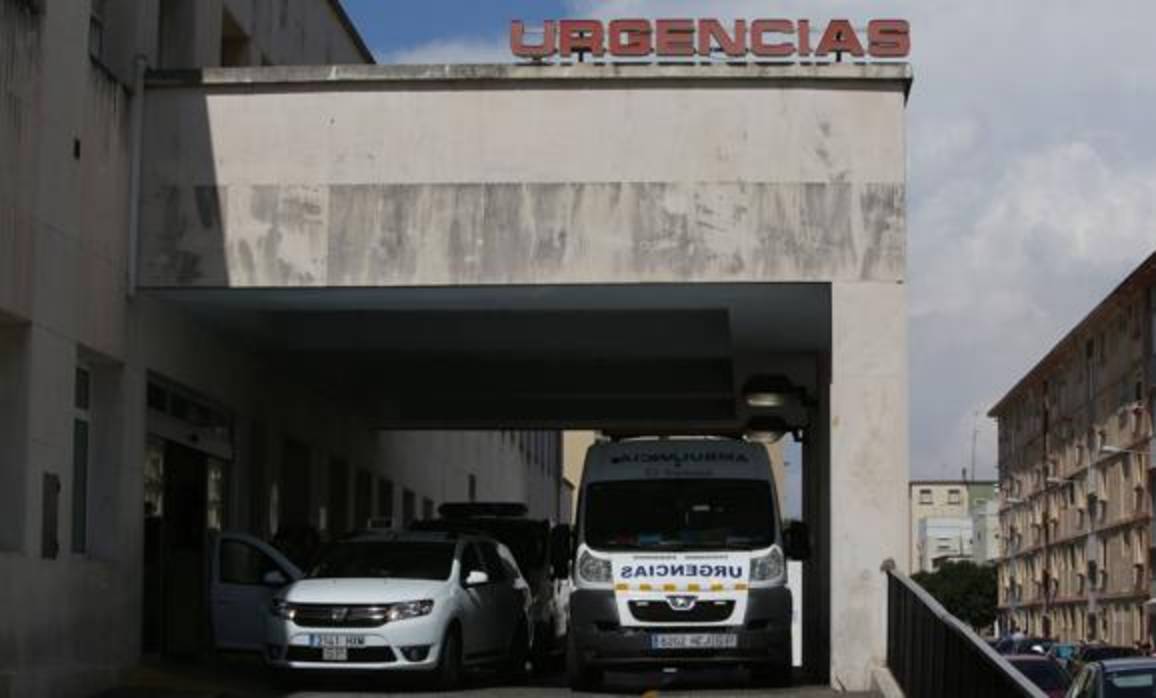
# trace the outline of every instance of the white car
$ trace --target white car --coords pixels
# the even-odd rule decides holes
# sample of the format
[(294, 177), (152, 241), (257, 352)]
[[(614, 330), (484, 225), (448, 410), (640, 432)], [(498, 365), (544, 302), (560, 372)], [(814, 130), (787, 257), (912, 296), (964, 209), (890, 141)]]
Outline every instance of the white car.
[(532, 638), (529, 588), (508, 548), (488, 537), (447, 533), (384, 532), (366, 534), (332, 545), (306, 577), (288, 585), (272, 598), (266, 630), (265, 658), (275, 668), (287, 670), (430, 671), (443, 689), (458, 685), (464, 666), (497, 665), (516, 673), (523, 671)]

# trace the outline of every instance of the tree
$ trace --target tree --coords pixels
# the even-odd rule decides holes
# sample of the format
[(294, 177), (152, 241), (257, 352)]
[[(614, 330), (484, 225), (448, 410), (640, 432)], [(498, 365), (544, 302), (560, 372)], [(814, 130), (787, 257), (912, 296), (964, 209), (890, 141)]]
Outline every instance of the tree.
[(978, 565), (970, 561), (946, 562), (934, 573), (920, 572), (913, 575), (912, 579), (924, 589), (955, 617), (975, 628), (983, 628), (991, 625), (997, 617), (997, 576), (996, 567), (990, 564)]

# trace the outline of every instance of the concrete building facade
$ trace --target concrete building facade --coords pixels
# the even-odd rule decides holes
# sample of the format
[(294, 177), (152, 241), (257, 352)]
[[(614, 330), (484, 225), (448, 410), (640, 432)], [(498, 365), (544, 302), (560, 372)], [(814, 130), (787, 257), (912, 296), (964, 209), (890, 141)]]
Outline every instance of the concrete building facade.
[(537, 517), (568, 517), (562, 484), (559, 434), (547, 431), (381, 432), (352, 404), (271, 366), (250, 347), (184, 310), (131, 289), (135, 166), (143, 110), (137, 65), (181, 69), (220, 65), (356, 63), (372, 60), (337, 2), (236, 0), (144, 0), (137, 2), (4, 2), (0, 4), (0, 141), (5, 164), (0, 177), (0, 613), (0, 697), (88, 696), (109, 685), (145, 652), (196, 652), (203, 637), (178, 607), (200, 608), (197, 587), (172, 581), (196, 576), (200, 565), (183, 554), (204, 545), (196, 535), (177, 553), (176, 527), (242, 530), (267, 538), (293, 527), (311, 527), (326, 539), (376, 518), (395, 522), (431, 515), (440, 502), (473, 498), (525, 501)]
[(970, 559), (977, 562), (987, 561), (975, 554), (974, 539), (976, 528), (973, 520), (976, 510), (996, 499), (996, 482), (967, 480), (918, 480), (910, 482), (908, 490), (910, 525), (910, 545), (908, 561), (909, 572), (934, 571), (936, 559)]
[(1145, 605), (1151, 595), (1151, 482), (1154, 349), (1156, 258), (1153, 254), (1084, 318), (990, 411), (999, 428), (1000, 526), (1005, 545), (999, 565), (999, 608), (1009, 622), (1031, 633), (1071, 640), (1095, 640), (1123, 644), (1150, 639), (1151, 623)]
[[(814, 535), (814, 556), (804, 564), (803, 660), (813, 675), (845, 689), (866, 689), (886, 650), (885, 580), (880, 565), (905, 553), (902, 498), (907, 471), (905, 109), (912, 78), (907, 64), (388, 66), (255, 66), (284, 59), (260, 26), (331, 32), (330, 40), (297, 42), (299, 63), (364, 59), (336, 9), (325, 20), (246, 14), (244, 3), (140, 2), (130, 24), (165, 36), (164, 10), (185, 5), (180, 27), (206, 46), (170, 50), (144, 32), (129, 44), (154, 69), (129, 89), (85, 51), (93, 20), (84, 4), (3, 0), (4, 111), (0, 139), (18, 155), (0, 190), (1, 420), (4, 453), (0, 599), (22, 601), (0, 632), (0, 674), (12, 696), (73, 695), (105, 683), (155, 640), (146, 630), (109, 641), (102, 628), (143, 626), (151, 518), (181, 515), (181, 492), (197, 492), (209, 523), (261, 531), (304, 523), (328, 530), (388, 503), (402, 521), (446, 499), (519, 491), (539, 515), (563, 514), (559, 429), (709, 434), (793, 430), (803, 437), (803, 514)], [(506, 466), (490, 474), (470, 470), (484, 456)], [(770, 391), (780, 400), (759, 406), (747, 396)], [(162, 70), (248, 62), (252, 67)], [(101, 606), (83, 603), (91, 589), (101, 590)]]

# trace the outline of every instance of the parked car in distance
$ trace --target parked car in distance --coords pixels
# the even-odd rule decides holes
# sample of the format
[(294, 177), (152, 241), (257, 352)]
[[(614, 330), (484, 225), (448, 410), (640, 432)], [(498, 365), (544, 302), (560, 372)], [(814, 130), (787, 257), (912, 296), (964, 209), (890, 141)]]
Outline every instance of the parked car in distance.
[(1010, 655), (1006, 657), (1007, 661), (1036, 686), (1046, 693), (1050, 698), (1064, 698), (1071, 681), (1069, 675), (1050, 658), (1039, 654), (1027, 654), (1025, 655)]
[(1026, 637), (1013, 640), (1004, 653), (1010, 655), (1017, 655), (1034, 654), (1043, 655), (1047, 653), (1054, 641), (1048, 639), (1037, 637)]
[(1090, 644), (1082, 647), (1069, 662), (1069, 673), (1075, 675), (1084, 665), (1094, 662), (1112, 659), (1134, 657), (1139, 655), (1139, 651), (1132, 647), (1108, 645), (1104, 644)]
[(1087, 663), (1073, 681), (1067, 694), (1067, 698), (1148, 698), (1156, 694), (1156, 658), (1135, 657), (1102, 660)]
[(490, 665), (519, 674), (524, 668), (532, 636), (529, 588), (508, 548), (492, 538), (452, 533), (385, 532), (365, 533), (330, 545), (305, 577), (285, 587), (271, 600), (266, 639), (266, 661), (284, 674), (308, 670), (422, 671), (431, 673), (440, 688), (452, 688), (459, 684), (465, 666)]
[(532, 603), (531, 618), (534, 625), (534, 640), (531, 655), (536, 671), (561, 664), (564, 654), (567, 629), (567, 583), (568, 569), (555, 564), (553, 529), (549, 521), (527, 518), (527, 506), (521, 503), (448, 502), (438, 506), (439, 519), (416, 521), (410, 524), (410, 530), (473, 533), (489, 536), (503, 543), (513, 554), (520, 570), (529, 585)]

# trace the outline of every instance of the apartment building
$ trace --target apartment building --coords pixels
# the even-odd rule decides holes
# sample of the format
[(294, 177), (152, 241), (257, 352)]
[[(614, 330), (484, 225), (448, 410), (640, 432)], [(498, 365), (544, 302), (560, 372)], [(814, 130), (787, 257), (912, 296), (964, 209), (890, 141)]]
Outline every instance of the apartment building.
[(1156, 253), (1147, 259), (1034, 366), (989, 413), (998, 421), (1000, 497), (999, 519), (1006, 550), (999, 563), (999, 605), (1006, 622), (1027, 632), (1069, 640), (1095, 640), (1126, 644), (1150, 638), (1151, 627), (1146, 604), (1151, 594), (1151, 478), (1153, 424), (1154, 314), (1156, 310)]
[(974, 537), (976, 529), (973, 512), (996, 498), (996, 483), (992, 481), (964, 480), (924, 480), (911, 482), (909, 486), (909, 505), (911, 534), (910, 555), (908, 563), (909, 573), (934, 571), (942, 561), (964, 559), (980, 562), (988, 560), (975, 557)]

